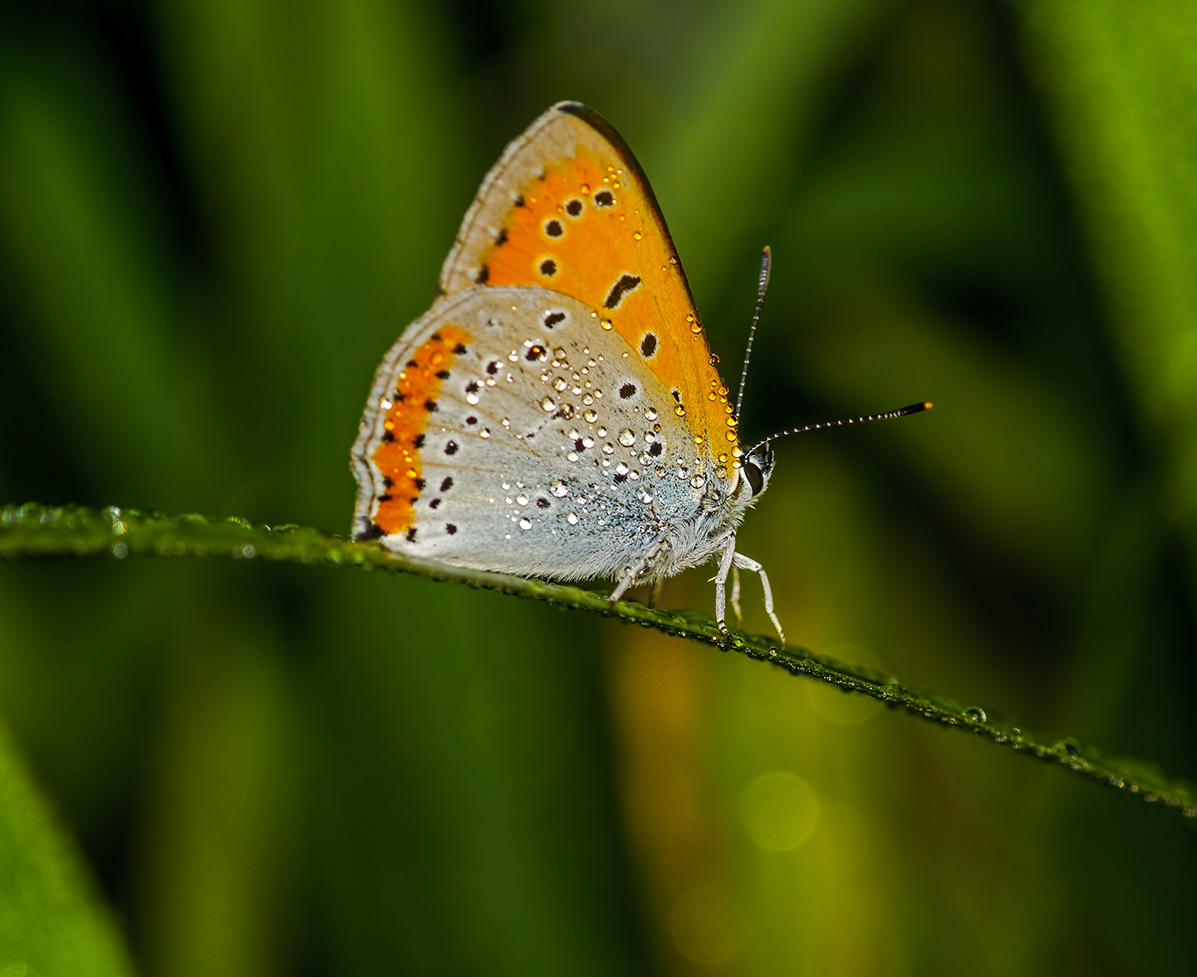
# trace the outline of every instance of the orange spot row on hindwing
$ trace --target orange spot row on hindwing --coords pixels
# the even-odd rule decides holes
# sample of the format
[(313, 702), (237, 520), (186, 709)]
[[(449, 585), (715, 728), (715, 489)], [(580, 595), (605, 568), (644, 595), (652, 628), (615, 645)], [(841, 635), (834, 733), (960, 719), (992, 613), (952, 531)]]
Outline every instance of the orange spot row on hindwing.
[(391, 403), (384, 420), (385, 433), (372, 458), (386, 480), (387, 492), (380, 499), (373, 521), (384, 534), (390, 535), (406, 531), (415, 521), (414, 504), (424, 486), (420, 456), (431, 413), (436, 410), (441, 387), (457, 357), (474, 337), (455, 326), (447, 325), (442, 327), (415, 351), (399, 373), (393, 390), (388, 395)]

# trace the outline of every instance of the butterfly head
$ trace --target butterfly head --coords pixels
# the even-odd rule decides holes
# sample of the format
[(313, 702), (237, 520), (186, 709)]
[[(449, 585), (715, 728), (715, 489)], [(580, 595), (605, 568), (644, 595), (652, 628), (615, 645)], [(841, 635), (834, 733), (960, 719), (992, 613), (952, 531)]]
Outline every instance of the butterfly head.
[(740, 492), (742, 501), (747, 502), (755, 501), (767, 487), (774, 464), (774, 456), (767, 441), (750, 450), (743, 459), (741, 472), (742, 476)]

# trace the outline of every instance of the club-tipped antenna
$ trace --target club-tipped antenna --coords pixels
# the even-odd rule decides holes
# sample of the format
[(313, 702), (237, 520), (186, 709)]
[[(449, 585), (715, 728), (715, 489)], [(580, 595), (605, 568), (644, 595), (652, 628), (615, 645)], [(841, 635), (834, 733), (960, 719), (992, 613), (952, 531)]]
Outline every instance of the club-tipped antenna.
[(759, 279), (758, 284), (758, 295), (752, 322), (747, 342), (736, 405), (735, 416), (738, 422), (747, 376), (750, 356), (756, 331), (769, 281), (771, 265), (771, 251), (769, 247), (765, 246), (762, 253)]
[(901, 417), (931, 409), (933, 405), (931, 402), (919, 402), (894, 410), (851, 418), (815, 423), (781, 431), (755, 444), (745, 455), (751, 454), (761, 447), (774, 440), (791, 435), (810, 432), (835, 427), (847, 426), (874, 421)]

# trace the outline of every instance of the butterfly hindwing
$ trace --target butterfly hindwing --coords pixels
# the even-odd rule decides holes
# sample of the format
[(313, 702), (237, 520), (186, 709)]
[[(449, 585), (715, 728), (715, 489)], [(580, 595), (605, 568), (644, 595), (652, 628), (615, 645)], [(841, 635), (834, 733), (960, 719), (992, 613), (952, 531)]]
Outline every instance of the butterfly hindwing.
[[(380, 365), (353, 456), (359, 483), (354, 535), (379, 537), (392, 549), (460, 565), (569, 579), (618, 575), (630, 554), (650, 548), (673, 522), (696, 511), (703, 491), (695, 474), (704, 470), (686, 426), (670, 408), (671, 394), (650, 374), (628, 366), (628, 344), (616, 331), (602, 328), (591, 311), (576, 300), (539, 288), (472, 287), (442, 301), (405, 332)], [(611, 538), (621, 539), (622, 549), (611, 547)]]

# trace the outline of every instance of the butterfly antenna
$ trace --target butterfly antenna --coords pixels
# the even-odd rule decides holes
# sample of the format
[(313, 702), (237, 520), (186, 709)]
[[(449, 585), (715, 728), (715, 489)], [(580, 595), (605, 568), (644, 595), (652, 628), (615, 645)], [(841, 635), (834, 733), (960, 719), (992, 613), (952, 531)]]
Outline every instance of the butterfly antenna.
[(921, 412), (932, 408), (933, 404), (929, 402), (920, 402), (897, 409), (879, 413), (851, 418), (816, 423), (781, 431), (763, 440), (750, 449), (745, 455), (750, 455), (758, 449), (773, 440), (795, 434), (805, 433), (833, 427), (848, 426), (861, 423), (901, 417)]
[(769, 281), (771, 265), (771, 249), (766, 245), (762, 251), (761, 265), (758, 286), (758, 295), (752, 322), (748, 338), (737, 398), (735, 416), (738, 422), (746, 382), (750, 357), (754, 339)]

